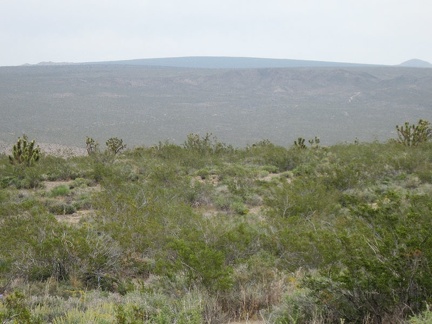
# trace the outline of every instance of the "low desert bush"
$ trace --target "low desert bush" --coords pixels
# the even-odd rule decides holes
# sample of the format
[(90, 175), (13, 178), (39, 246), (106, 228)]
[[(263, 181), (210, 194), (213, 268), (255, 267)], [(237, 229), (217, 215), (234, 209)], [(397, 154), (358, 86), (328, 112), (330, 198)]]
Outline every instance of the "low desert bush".
[(56, 215), (70, 215), (75, 213), (77, 208), (73, 205), (66, 203), (54, 201), (52, 202), (48, 202), (48, 211), (53, 214)]
[(31, 311), (25, 303), (25, 297), (21, 292), (16, 291), (6, 297), (4, 301), (0, 301), (0, 320), (3, 323), (10, 323), (8, 322), (17, 323), (28, 323), (35, 324), (42, 323), (41, 319), (32, 315)]
[[(19, 301), (34, 320), (53, 323), (78, 322), (197, 322), (225, 323), (236, 320), (262, 320), (278, 323), (382, 322), (427, 321), (429, 314), (424, 303), (432, 299), (430, 225), (432, 185), (431, 181), (432, 145), (427, 142), (417, 146), (407, 146), (396, 143), (343, 144), (325, 148), (309, 149), (284, 148), (265, 141), (244, 149), (233, 149), (207, 138), (193, 137), (183, 146), (166, 143), (150, 148), (145, 147), (110, 155), (109, 161), (95, 156), (56, 158), (44, 156), (30, 168), (10, 164), (6, 156), (0, 156), (0, 290), (7, 297), (20, 290), (27, 296)], [(78, 224), (62, 222), (67, 218), (55, 216), (81, 209), (92, 209)], [(73, 180), (49, 192), (43, 187), (45, 180)], [(6, 322), (19, 313), (8, 312)], [(5, 309), (4, 297), (0, 307), (3, 316)]]
[(61, 185), (54, 187), (50, 192), (50, 196), (53, 197), (66, 196), (70, 194), (71, 192), (69, 186), (65, 185)]
[(425, 324), (432, 323), (432, 312), (430, 309), (429, 305), (426, 304), (426, 310), (415, 316), (410, 317), (409, 322), (411, 324)]

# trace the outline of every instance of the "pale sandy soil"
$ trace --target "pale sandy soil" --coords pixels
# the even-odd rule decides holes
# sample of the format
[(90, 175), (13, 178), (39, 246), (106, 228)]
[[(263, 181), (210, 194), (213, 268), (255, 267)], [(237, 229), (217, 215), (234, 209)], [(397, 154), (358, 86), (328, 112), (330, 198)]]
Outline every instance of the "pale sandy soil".
[[(85, 148), (73, 147), (57, 144), (43, 143), (39, 143), (35, 142), (40, 147), (42, 152), (45, 154), (64, 157), (79, 156), (86, 155), (87, 153)], [(0, 140), (0, 154), (11, 154), (13, 144), (10, 144)]]

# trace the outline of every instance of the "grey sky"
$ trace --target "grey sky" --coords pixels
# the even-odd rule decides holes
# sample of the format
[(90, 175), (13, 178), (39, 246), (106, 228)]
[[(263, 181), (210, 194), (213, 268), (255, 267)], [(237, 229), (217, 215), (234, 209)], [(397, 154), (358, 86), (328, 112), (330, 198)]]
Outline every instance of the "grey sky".
[(432, 20), (432, 1), (427, 0), (220, 0), (34, 0), (0, 0), (0, 66), (36, 63), (41, 61), (74, 62), (184, 56), (242, 56), (385, 64), (398, 64), (413, 57), (432, 62), (432, 44), (431, 40)]

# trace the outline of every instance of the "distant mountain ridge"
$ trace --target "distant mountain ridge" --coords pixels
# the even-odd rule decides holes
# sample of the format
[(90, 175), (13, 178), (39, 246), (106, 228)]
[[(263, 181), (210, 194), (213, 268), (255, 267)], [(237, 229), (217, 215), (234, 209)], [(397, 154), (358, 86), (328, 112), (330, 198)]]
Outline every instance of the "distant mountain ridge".
[(242, 57), (228, 57), (206, 56), (191, 56), (189, 57), (153, 58), (143, 59), (122, 60), (118, 61), (95, 62), (83, 63), (86, 64), (107, 64), (132, 65), (162, 67), (191, 68), (206, 68), (210, 69), (219, 68), (223, 69), (242, 68), (246, 69), (255, 68), (272, 68), (321, 67), (358, 67), (373, 66), (368, 64), (347, 63), (339, 62), (314, 61), (310, 60), (280, 59), (264, 58)]
[[(217, 69), (245, 69), (268, 68), (336, 68), (367, 67), (391, 66), (393, 65), (375, 64), (369, 64), (342, 62), (319, 61), (309, 60), (285, 59), (247, 57), (205, 56), (188, 56), (184, 57), (176, 57), (154, 58), (135, 59), (110, 61), (82, 62), (77, 63), (67, 62), (42, 62), (35, 64), (23, 64), (23, 66), (38, 66), (61, 65), (121, 65), (151, 67), (182, 68)], [(432, 64), (426, 61), (418, 59), (411, 59), (394, 66), (399, 67), (432, 68)]]

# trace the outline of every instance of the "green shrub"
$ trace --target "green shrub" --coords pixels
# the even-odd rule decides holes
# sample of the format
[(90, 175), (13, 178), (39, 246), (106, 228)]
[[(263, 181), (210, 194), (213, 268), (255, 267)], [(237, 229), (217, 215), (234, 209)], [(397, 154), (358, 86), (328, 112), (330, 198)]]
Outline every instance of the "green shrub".
[[(404, 311), (407, 305), (411, 311), (418, 312), (422, 307), (423, 301), (431, 297), (432, 280), (426, 273), (430, 273), (431, 248), (428, 235), (432, 205), (426, 196), (407, 196), (393, 191), (383, 191), (375, 204), (353, 202), (348, 206), (352, 216), (341, 217), (332, 225), (331, 232), (320, 230), (313, 234), (316, 249), (320, 250), (327, 266), (322, 267), (323, 279), (310, 278), (304, 282), (315, 293), (318, 300), (324, 302), (323, 306), (349, 321), (358, 321), (369, 316), (373, 321), (394, 316), (403, 317), (407, 315)], [(333, 240), (328, 239), (331, 234)]]
[(87, 193), (87, 194), (80, 195), (72, 204), (73, 207), (77, 210), (87, 210), (92, 209), (93, 204), (92, 200), (91, 195)]
[[(167, 161), (183, 161), (190, 153), (180, 146), (167, 142), (159, 142), (158, 145), (152, 147), (149, 151), (154, 158), (158, 158)], [(147, 153), (142, 147), (140, 153), (144, 155)], [(134, 152), (137, 154), (137, 151)]]
[(175, 257), (161, 263), (160, 268), (165, 267), (169, 271), (166, 275), (173, 276), (178, 271), (185, 271), (187, 278), (187, 284), (191, 287), (196, 284), (200, 284), (211, 291), (222, 291), (231, 287), (232, 283), (231, 273), (233, 269), (225, 264), (225, 257), (223, 253), (200, 241), (193, 241), (182, 239), (173, 239), (168, 245), (168, 247)]
[(181, 194), (184, 198), (185, 203), (186, 203), (193, 207), (198, 207), (209, 206), (212, 204), (213, 192), (213, 186), (209, 184), (200, 183), (196, 181), (193, 186), (189, 185), (185, 185), (183, 190), (181, 190)]
[(5, 308), (4, 311), (0, 310), (0, 320), (3, 323), (10, 323), (8, 322), (17, 323), (25, 323), (32, 324), (43, 323), (40, 319), (32, 315), (30, 311), (25, 303), (25, 296), (20, 292), (16, 291), (5, 298), (4, 304)]
[(95, 182), (102, 182), (105, 178), (109, 178), (112, 174), (112, 169), (107, 165), (100, 161), (97, 160), (93, 161), (91, 176), (92, 178)]
[(411, 324), (427, 324), (432, 323), (432, 312), (430, 309), (429, 305), (425, 305), (427, 306), (427, 309), (421, 313), (417, 315), (410, 317), (409, 322)]
[(50, 196), (53, 197), (66, 196), (70, 195), (71, 192), (69, 186), (65, 185), (61, 185), (54, 187), (50, 192)]
[(48, 211), (53, 214), (56, 215), (70, 215), (75, 213), (76, 212), (76, 208), (74, 205), (66, 203), (58, 202), (52, 202), (48, 204)]
[[(15, 227), (11, 228), (11, 222), (4, 224), (6, 228), (1, 234), (8, 240), (8, 245), (1, 249), (0, 253), (4, 253), (5, 249), (9, 249), (9, 253), (14, 252), (12, 274), (31, 281), (43, 281), (51, 278), (61, 281), (69, 281), (73, 276), (90, 288), (97, 288), (111, 290), (120, 265), (121, 252), (118, 244), (106, 235), (102, 235), (87, 227), (77, 228), (58, 223), (45, 215), (37, 220), (29, 217), (16, 219), (14, 223)], [(31, 232), (27, 229), (27, 234), (24, 238), (17, 236), (17, 232), (30, 225), (34, 227)], [(4, 234), (7, 229), (8, 234)], [(16, 245), (16, 241), (21, 243)]]
[(91, 180), (79, 177), (79, 178), (74, 179), (74, 180), (71, 185), (71, 188), (84, 188), (90, 185), (91, 185)]
[(39, 172), (46, 175), (47, 180), (52, 181), (65, 181), (70, 179), (74, 179), (80, 176), (83, 171), (82, 166), (79, 166), (74, 162), (79, 160), (75, 157), (71, 157), (67, 159), (61, 157), (57, 157), (49, 155), (46, 155), (42, 157), (38, 166), (39, 168)]
[(332, 319), (328, 317), (324, 320), (323, 310), (319, 308), (319, 304), (314, 296), (310, 292), (308, 289), (296, 287), (293, 290), (285, 294), (281, 303), (276, 306), (266, 317), (272, 321), (272, 323), (284, 324), (313, 323), (321, 323), (340, 322), (337, 318)]
[(186, 140), (183, 145), (185, 149), (189, 151), (193, 151), (197, 152), (201, 154), (217, 154), (223, 152), (232, 151), (233, 149), (232, 147), (218, 141), (217, 138), (210, 133), (206, 133), (204, 136), (200, 137), (199, 134), (189, 134)]
[(322, 213), (331, 212), (337, 205), (339, 192), (333, 188), (326, 186), (321, 179), (316, 179), (309, 177), (300, 177), (295, 179), (292, 183), (284, 183), (280, 186), (272, 188), (272, 192), (264, 200), (269, 212), (271, 216), (284, 218), (293, 217), (310, 217), (316, 213)]
[(17, 189), (34, 189), (40, 187), (43, 179), (43, 174), (35, 167), (21, 169), (21, 168), (16, 169), (10, 172), (10, 175), (2, 178), (4, 187), (14, 187)]
[(250, 255), (248, 259), (243, 258), (241, 263), (235, 266), (233, 273), (233, 286), (228, 292), (221, 296), (220, 301), (229, 317), (238, 320), (247, 320), (261, 317), (264, 311), (269, 311), (275, 305), (280, 303), (286, 286), (285, 275), (276, 268), (273, 257), (264, 252)]
[(297, 152), (293, 152), (283, 147), (274, 145), (268, 141), (263, 141), (246, 148), (245, 157), (252, 162), (262, 165), (268, 168), (272, 166), (276, 168), (270, 172), (282, 172), (293, 169), (296, 166), (297, 162), (295, 161)]
[(231, 197), (224, 194), (218, 194), (214, 199), (214, 204), (217, 209), (227, 212), (230, 211), (231, 205)]
[(234, 201), (230, 206), (230, 209), (237, 214), (242, 215), (246, 215), (249, 211), (248, 209), (242, 202), (238, 202)]
[[(21, 302), (33, 318), (49, 323), (84, 322), (130, 323), (217, 322), (263, 319), (274, 323), (402, 322), (429, 319), (424, 304), (432, 299), (432, 249), (430, 237), (432, 143), (409, 147), (395, 143), (343, 144), (321, 149), (287, 149), (264, 141), (246, 149), (219, 149), (213, 139), (197, 136), (184, 146), (163, 143), (156, 147), (136, 149), (115, 157), (109, 152), (65, 159), (44, 156), (30, 168), (10, 164), (6, 156), (0, 156), (0, 287), (8, 292), (20, 287), (28, 297)], [(57, 221), (53, 214), (67, 214), (77, 209), (93, 209), (77, 224)], [(47, 193), (41, 186), (45, 180), (73, 180), (69, 186), (56, 188)], [(5, 314), (4, 298), (0, 305), (0, 313)]]
[(203, 317), (204, 309), (204, 305), (201, 295), (194, 292), (189, 292), (175, 298), (170, 298), (166, 295), (150, 293), (151, 294), (133, 293), (127, 294), (124, 298), (124, 302), (115, 308), (116, 323), (179, 323), (185, 324), (189, 323), (196, 324), (205, 322)]

